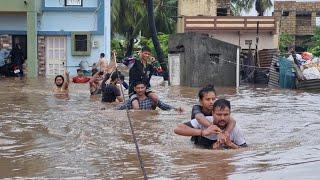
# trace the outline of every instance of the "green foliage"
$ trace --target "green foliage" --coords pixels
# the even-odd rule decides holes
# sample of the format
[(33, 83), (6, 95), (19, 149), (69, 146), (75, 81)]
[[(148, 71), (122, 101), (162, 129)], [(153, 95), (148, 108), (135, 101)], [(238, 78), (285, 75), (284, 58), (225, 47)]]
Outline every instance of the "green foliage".
[(124, 58), (125, 54), (125, 49), (126, 51), (125, 46), (126, 48), (125, 42), (124, 40), (114, 39), (111, 42), (111, 49), (112, 51), (115, 50), (117, 54), (117, 62), (119, 62)]
[[(158, 33), (158, 36), (157, 36), (159, 40), (161, 48), (164, 54), (164, 58), (167, 58), (168, 56), (168, 40), (169, 36), (168, 34)], [(156, 55), (156, 52), (151, 38), (147, 39), (149, 38), (142, 37), (140, 43), (141, 46), (147, 46), (152, 50), (152, 54), (155, 55)]]
[(282, 54), (286, 53), (287, 49), (287, 47), (288, 47), (294, 44), (294, 36), (292, 35), (287, 34), (283, 33), (280, 35), (279, 42), (279, 49), (281, 54)]
[(317, 28), (314, 35), (311, 39), (312, 43), (313, 44), (309, 47), (308, 52), (310, 52), (315, 56), (319, 57), (320, 55), (320, 28)]

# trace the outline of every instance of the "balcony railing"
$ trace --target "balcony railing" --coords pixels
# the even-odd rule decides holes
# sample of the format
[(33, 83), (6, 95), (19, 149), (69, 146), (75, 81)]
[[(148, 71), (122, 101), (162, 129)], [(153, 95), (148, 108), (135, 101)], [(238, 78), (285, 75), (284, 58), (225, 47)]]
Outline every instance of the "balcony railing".
[(259, 32), (270, 32), (274, 34), (276, 33), (276, 22), (275, 17), (270, 16), (266, 17), (267, 16), (261, 17), (245, 16), (226, 16), (222, 17), (218, 16), (184, 16), (184, 24), (185, 32), (206, 32), (210, 33), (219, 32), (253, 32), (257, 31), (257, 25), (259, 21)]

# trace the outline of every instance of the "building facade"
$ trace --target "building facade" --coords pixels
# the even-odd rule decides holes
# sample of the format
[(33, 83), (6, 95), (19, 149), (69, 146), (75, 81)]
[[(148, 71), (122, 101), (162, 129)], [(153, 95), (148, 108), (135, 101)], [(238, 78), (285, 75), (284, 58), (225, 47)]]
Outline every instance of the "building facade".
[(274, 15), (276, 19), (279, 24), (280, 33), (283, 33), (291, 35), (294, 37), (296, 46), (303, 46), (307, 44), (312, 36), (314, 35), (316, 27), (316, 17), (320, 15), (320, 1), (295, 2), (297, 1), (274, 1)]
[(178, 0), (178, 16), (177, 33), (190, 32), (201, 32), (210, 34), (213, 38), (239, 46), (243, 49), (249, 49), (251, 43), (251, 48), (255, 48), (257, 32), (258, 31), (259, 40), (258, 45), (258, 50), (265, 49), (276, 49), (278, 45), (277, 25), (274, 17), (271, 16), (267, 17), (261, 17), (253, 16), (249, 17), (241, 16), (231, 16), (230, 5), (230, 0)]
[(75, 75), (78, 68), (81, 61), (86, 62), (90, 65), (98, 61), (99, 54), (103, 52), (106, 54), (106, 57), (110, 57), (110, 41), (111, 36), (110, 19), (110, 0), (62, 0), (12, 0), (2, 3), (0, 9), (0, 43), (8, 44), (10, 49), (15, 43), (19, 43), (22, 47), (26, 58), (27, 70), (28, 76), (48, 76), (62, 74), (65, 66), (71, 75)]

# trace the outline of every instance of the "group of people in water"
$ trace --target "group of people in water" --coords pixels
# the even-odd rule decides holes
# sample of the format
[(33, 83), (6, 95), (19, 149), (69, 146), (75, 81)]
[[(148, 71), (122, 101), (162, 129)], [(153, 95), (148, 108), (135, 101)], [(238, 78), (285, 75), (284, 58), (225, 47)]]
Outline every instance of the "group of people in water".
[[(152, 75), (163, 73), (160, 65), (151, 54), (151, 50), (147, 47), (143, 47), (138, 56), (127, 57), (123, 59), (123, 64), (129, 68), (129, 86), (125, 83), (123, 74), (117, 69), (116, 54), (112, 52), (112, 59), (109, 64), (102, 52), (100, 58), (97, 64), (97, 70), (93, 73), (93, 77), (84, 80), (90, 84), (90, 94), (93, 95), (101, 94), (101, 101), (111, 103), (116, 102), (123, 103), (115, 108), (119, 110), (129, 109), (142, 110), (153, 110), (158, 107), (163, 110), (175, 110), (179, 112), (185, 111), (180, 107), (174, 107), (161, 101), (155, 92), (150, 89), (150, 80)], [(187, 122), (178, 125), (174, 130), (176, 134), (184, 136), (191, 136), (191, 140), (196, 144), (205, 148), (214, 149), (228, 148), (235, 149), (247, 146), (244, 136), (239, 127), (236, 125), (236, 121), (231, 116), (231, 106), (229, 101), (225, 99), (217, 99), (217, 95), (213, 85), (209, 85), (199, 90), (199, 105), (194, 105), (192, 109), (191, 120)], [(55, 77), (55, 83), (54, 94), (59, 96), (68, 94), (69, 77), (69, 73), (66, 71), (64, 76), (59, 75)], [(124, 101), (123, 87), (127, 88), (129, 93), (128, 101)]]

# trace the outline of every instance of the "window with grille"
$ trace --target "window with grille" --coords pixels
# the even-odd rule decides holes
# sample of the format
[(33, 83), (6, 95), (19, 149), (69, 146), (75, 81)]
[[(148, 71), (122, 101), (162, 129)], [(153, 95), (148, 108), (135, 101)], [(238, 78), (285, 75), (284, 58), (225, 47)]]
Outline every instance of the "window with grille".
[(75, 56), (86, 56), (90, 55), (91, 51), (91, 45), (90, 47), (91, 38), (90, 33), (86, 32), (76, 32), (72, 33), (72, 55)]

